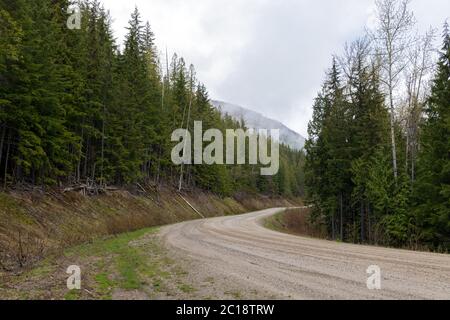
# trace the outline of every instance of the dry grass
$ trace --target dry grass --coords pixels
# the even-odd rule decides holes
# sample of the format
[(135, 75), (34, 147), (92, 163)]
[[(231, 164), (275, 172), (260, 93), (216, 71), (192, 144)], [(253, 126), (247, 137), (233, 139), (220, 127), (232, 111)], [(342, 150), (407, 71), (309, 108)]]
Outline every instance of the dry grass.
[(306, 208), (300, 209), (290, 209), (280, 213), (266, 220), (266, 227), (282, 232), (303, 236), (321, 239), (327, 239), (327, 232), (323, 227), (317, 226), (311, 223), (310, 218), (310, 209)]
[[(126, 191), (120, 191), (94, 197), (86, 197), (77, 193), (41, 192), (22, 192), (0, 193), (0, 275), (25, 268), (51, 254), (60, 254), (64, 248), (92, 241), (102, 236), (119, 234), (146, 228), (201, 218), (172, 188), (162, 188), (158, 194), (152, 193), (136, 195)], [(241, 195), (241, 198), (232, 198), (222, 199), (212, 194), (196, 191), (182, 196), (206, 217), (220, 216), (235, 214), (272, 207), (298, 205), (298, 202), (289, 202), (283, 199), (272, 199), (260, 196)]]

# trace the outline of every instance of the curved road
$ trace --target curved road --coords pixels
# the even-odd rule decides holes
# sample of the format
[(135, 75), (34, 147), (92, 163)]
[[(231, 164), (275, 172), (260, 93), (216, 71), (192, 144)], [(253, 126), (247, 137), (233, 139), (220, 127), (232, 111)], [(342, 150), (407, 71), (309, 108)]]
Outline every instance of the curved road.
[[(284, 209), (270, 209), (238, 216), (231, 216), (186, 222), (163, 228), (161, 234), (166, 247), (177, 256), (191, 262), (198, 279), (208, 277), (218, 279), (221, 283), (214, 283), (210, 286), (225, 286), (229, 285), (240, 287), (240, 298), (329, 299), (450, 299), (450, 255), (445, 255), (345, 244), (288, 235), (269, 230), (262, 226), (262, 220)], [(368, 290), (367, 285), (367, 268), (373, 265), (380, 266), (382, 275), (381, 290)]]

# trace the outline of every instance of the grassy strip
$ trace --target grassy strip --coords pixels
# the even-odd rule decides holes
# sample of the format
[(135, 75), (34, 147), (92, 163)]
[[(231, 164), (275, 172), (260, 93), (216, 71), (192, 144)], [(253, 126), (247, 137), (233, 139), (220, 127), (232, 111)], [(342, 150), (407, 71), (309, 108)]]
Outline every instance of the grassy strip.
[(284, 223), (284, 215), (287, 213), (284, 211), (276, 214), (265, 219), (264, 222), (264, 227), (271, 230), (280, 232), (289, 233), (287, 227)]
[[(185, 273), (168, 258), (155, 235), (159, 228), (150, 228), (96, 240), (94, 242), (73, 247), (64, 251), (64, 256), (50, 257), (39, 263), (36, 267), (11, 278), (0, 286), (0, 299), (63, 299), (67, 300), (102, 299), (107, 300), (115, 298), (116, 293), (118, 299), (134, 298), (133, 294), (138, 294), (140, 298), (151, 298), (166, 291), (169, 280), (174, 281), (179, 285), (178, 291), (190, 292), (194, 289), (182, 283), (180, 279)], [(82, 286), (81, 290), (68, 290), (66, 286), (68, 276), (65, 271), (69, 265), (80, 265)]]
[(96, 295), (103, 299), (111, 299), (114, 289), (133, 290), (141, 290), (147, 284), (148, 278), (154, 278), (166, 275), (160, 268), (161, 263), (158, 259), (154, 260), (150, 258), (150, 253), (155, 254), (156, 245), (150, 241), (144, 243), (146, 244), (132, 244), (145, 237), (150, 236), (158, 231), (157, 227), (137, 231), (102, 240), (98, 240), (92, 243), (75, 247), (66, 251), (65, 256), (68, 258), (95, 259), (97, 272), (93, 278), (95, 284), (94, 289)]

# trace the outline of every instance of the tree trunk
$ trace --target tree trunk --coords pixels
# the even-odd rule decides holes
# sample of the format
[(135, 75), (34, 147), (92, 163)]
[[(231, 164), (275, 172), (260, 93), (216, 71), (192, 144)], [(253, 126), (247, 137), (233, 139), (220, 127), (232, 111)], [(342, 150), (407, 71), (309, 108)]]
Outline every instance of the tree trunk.
[(343, 215), (343, 195), (341, 191), (340, 196), (340, 240), (343, 241), (344, 241), (344, 228)]
[(352, 241), (353, 243), (357, 243), (358, 239), (357, 240), (358, 235), (357, 228), (356, 217), (355, 210), (352, 210), (352, 220), (353, 224), (352, 237), (353, 237)]
[(2, 162), (3, 150), (4, 144), (6, 132), (6, 126), (3, 126), (1, 138), (0, 143), (0, 167)]
[(411, 178), (413, 184), (415, 181), (415, 163), (416, 149), (415, 145), (412, 149), (411, 154)]
[(106, 114), (105, 107), (103, 109), (102, 133), (101, 148), (101, 156), (100, 183), (102, 184), (105, 182), (103, 181), (104, 175), (104, 156), (105, 138), (105, 118)]
[(4, 179), (4, 188), (6, 191), (7, 183), (7, 177), (8, 165), (9, 157), (11, 142), (11, 136), (10, 133), (8, 137), (7, 148), (5, 162)]
[(88, 160), (90, 153), (90, 137), (88, 137), (86, 143), (85, 151), (85, 155), (83, 171), (83, 175), (87, 180), (88, 176)]
[(361, 243), (364, 243), (365, 241), (365, 216), (364, 207), (364, 203), (362, 200), (360, 206), (361, 222)]
[(81, 177), (81, 165), (83, 149), (84, 137), (84, 129), (82, 126), (81, 135), (81, 140), (80, 149), (78, 157), (77, 173), (77, 183), (80, 183)]
[(155, 184), (159, 186), (160, 180), (161, 161), (162, 153), (162, 149), (161, 142), (158, 147), (159, 147), (158, 155), (157, 168), (156, 175)]
[(397, 181), (398, 176), (397, 157), (396, 139), (395, 136), (395, 109), (393, 99), (393, 91), (392, 87), (389, 89), (390, 93), (390, 113), (391, 139), (392, 146), (392, 150), (393, 168), (395, 181)]
[(335, 214), (333, 211), (332, 220), (332, 240), (335, 240), (336, 239), (335, 224)]
[(366, 204), (367, 215), (368, 225), (368, 239), (370, 243), (371, 241), (371, 237), (372, 233), (371, 230), (372, 226), (371, 222), (370, 205), (370, 204), (368, 201)]
[(409, 161), (408, 157), (410, 150), (410, 134), (409, 125), (407, 125), (406, 136), (406, 142), (405, 159), (405, 171), (407, 174), (409, 165), (408, 159)]

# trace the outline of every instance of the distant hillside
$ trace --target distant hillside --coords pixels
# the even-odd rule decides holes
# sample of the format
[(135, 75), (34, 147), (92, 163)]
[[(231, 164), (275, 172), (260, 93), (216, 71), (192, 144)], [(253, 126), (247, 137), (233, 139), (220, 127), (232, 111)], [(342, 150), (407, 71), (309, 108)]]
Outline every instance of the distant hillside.
[(280, 122), (272, 119), (267, 118), (260, 114), (251, 110), (244, 108), (243, 107), (225, 102), (212, 100), (211, 102), (213, 106), (220, 110), (223, 114), (227, 114), (238, 120), (244, 119), (245, 122), (248, 127), (256, 129), (280, 129), (280, 141), (285, 144), (296, 150), (302, 150), (305, 144), (305, 138), (298, 133), (290, 129)]

